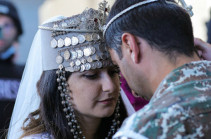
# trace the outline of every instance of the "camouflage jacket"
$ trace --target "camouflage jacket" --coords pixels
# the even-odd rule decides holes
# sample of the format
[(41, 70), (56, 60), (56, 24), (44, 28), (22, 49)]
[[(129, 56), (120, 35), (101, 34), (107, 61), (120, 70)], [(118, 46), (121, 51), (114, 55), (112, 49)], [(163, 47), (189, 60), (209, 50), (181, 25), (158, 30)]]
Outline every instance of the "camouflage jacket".
[(211, 139), (211, 61), (198, 61), (186, 64), (172, 71), (161, 83), (157, 89), (149, 103), (145, 107), (134, 114), (127, 119), (123, 124), (119, 131), (114, 135), (113, 139), (128, 139), (126, 138), (135, 139), (141, 139), (146, 137), (152, 139), (157, 138), (161, 139), (172, 138), (178, 139), (182, 138), (186, 139), (203, 138), (207, 138)]

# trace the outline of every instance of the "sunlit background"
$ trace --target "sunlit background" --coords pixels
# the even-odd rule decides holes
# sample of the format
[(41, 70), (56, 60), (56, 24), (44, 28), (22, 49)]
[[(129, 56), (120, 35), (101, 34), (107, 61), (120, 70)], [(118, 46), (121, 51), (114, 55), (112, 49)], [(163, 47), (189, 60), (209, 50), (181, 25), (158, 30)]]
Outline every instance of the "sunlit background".
[[(16, 60), (17, 64), (25, 64), (29, 51), (34, 35), (35, 34), (37, 30), (37, 26), (43, 22), (45, 20), (53, 16), (61, 15), (66, 16), (71, 16), (77, 14), (81, 12), (87, 7), (97, 8), (100, 1), (101, 0), (9, 0), (11, 1), (17, 6), (23, 25), (24, 30), (24, 34), (21, 38), (20, 41), (20, 45), (18, 51), (18, 56)], [(192, 18), (194, 33), (195, 37), (198, 37), (206, 41), (207, 39), (207, 33), (206, 22), (210, 20), (210, 18), (211, 0), (186, 0), (186, 1), (188, 5), (192, 5), (193, 9), (194, 15)], [(108, 0), (109, 4), (112, 5), (112, 3), (116, 0)]]

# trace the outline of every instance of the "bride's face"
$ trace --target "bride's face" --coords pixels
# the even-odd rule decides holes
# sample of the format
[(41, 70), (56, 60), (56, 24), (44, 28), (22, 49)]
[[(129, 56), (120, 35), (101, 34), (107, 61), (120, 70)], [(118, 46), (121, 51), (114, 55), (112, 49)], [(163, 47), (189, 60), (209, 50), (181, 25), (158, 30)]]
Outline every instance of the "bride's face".
[(85, 116), (95, 117), (99, 118), (108, 117), (112, 115), (115, 109), (115, 108), (119, 94), (120, 84), (118, 74), (118, 69), (117, 69), (113, 67), (107, 67), (109, 68), (98, 69), (81, 72), (76, 72), (71, 75), (68, 79), (68, 82), (70, 91), (70, 95), (72, 98), (71, 102), (72, 101), (74, 105), (74, 109), (80, 114), (84, 115)]

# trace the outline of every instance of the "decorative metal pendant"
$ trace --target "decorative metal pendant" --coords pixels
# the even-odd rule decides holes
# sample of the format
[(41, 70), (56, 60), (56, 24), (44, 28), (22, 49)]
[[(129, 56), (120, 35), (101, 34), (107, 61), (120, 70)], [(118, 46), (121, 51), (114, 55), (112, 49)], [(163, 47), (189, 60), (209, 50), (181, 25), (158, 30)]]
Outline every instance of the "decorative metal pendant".
[(59, 64), (63, 63), (63, 57), (59, 55), (56, 57), (56, 63)]
[(77, 37), (79, 41), (79, 43), (84, 43), (85, 41), (86, 40), (84, 35), (78, 35)]
[(92, 39), (92, 40), (96, 41), (100, 39), (99, 35), (95, 33), (93, 33), (91, 37)]
[(102, 62), (98, 61), (97, 62), (96, 64), (97, 68), (101, 68), (102, 66)]
[(100, 59), (100, 58), (96, 53), (95, 58), (95, 60), (99, 61)]
[(95, 63), (91, 63), (91, 67), (92, 69), (96, 69), (96, 63), (94, 62)]
[(74, 71), (79, 71), (80, 69), (80, 67), (78, 66), (74, 66)]
[(86, 59), (82, 58), (81, 61), (82, 64), (85, 64), (86, 63)]
[(76, 50), (77, 54), (77, 58), (79, 58), (83, 57), (83, 51), (81, 50)]
[(58, 47), (60, 48), (64, 46), (64, 40), (60, 38), (58, 41)]
[(91, 55), (95, 54), (96, 50), (94, 47), (90, 47), (91, 51)]
[(80, 42), (79, 41), (77, 37), (72, 37), (72, 45), (76, 45)]
[(89, 63), (93, 62), (93, 59), (90, 57), (88, 57), (87, 60)]
[(85, 65), (81, 65), (81, 67), (80, 71), (83, 72), (85, 69)]
[(64, 59), (67, 60), (70, 58), (70, 53), (67, 49), (64, 53)]
[(81, 62), (80, 60), (76, 60), (76, 63), (75, 61), (76, 66), (78, 66), (82, 63)]
[(71, 59), (73, 59), (73, 60), (77, 58), (77, 53), (74, 51), (72, 51), (71, 54)]
[(91, 34), (86, 34), (85, 37), (86, 41), (90, 41), (88, 42), (92, 41), (92, 39)]
[(56, 48), (58, 43), (57, 42), (56, 38), (55, 40), (54, 38), (51, 42), (51, 46), (52, 48)]
[(89, 63), (86, 63), (85, 65), (85, 69), (88, 70), (90, 70), (91, 66)]
[(72, 61), (70, 63), (70, 67), (74, 67), (75, 63), (76, 62)]
[(74, 72), (74, 68), (72, 67), (66, 67), (65, 70), (70, 72)]
[(68, 37), (66, 37), (64, 41), (65, 41), (65, 46), (70, 46), (71, 44), (71, 39)]
[(65, 28), (69, 25), (65, 22), (62, 22), (61, 26), (64, 28)]
[(90, 47), (86, 48), (82, 51), (84, 51), (84, 55), (86, 56), (90, 56), (91, 54), (92, 53), (90, 48), (88, 48)]

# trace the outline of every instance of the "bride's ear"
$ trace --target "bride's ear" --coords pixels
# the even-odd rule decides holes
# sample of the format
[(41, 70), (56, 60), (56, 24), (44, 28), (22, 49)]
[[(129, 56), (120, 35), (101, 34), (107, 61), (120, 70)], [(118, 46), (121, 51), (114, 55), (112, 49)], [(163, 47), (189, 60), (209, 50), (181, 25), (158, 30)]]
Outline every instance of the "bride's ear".
[(130, 57), (133, 62), (134, 63), (138, 64), (140, 61), (140, 53), (141, 55), (140, 50), (140, 43), (136, 36), (133, 35), (129, 33), (124, 33), (122, 36), (122, 51), (126, 52), (124, 53), (126, 54)]

